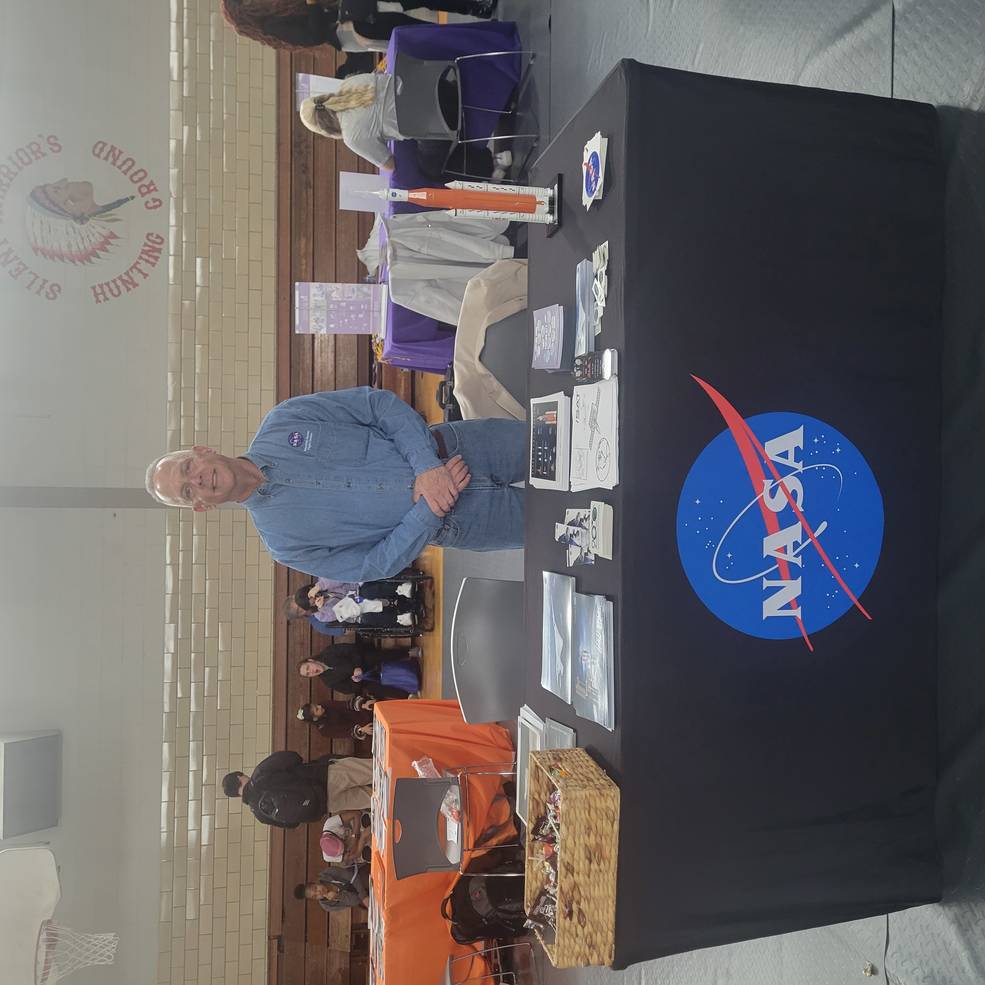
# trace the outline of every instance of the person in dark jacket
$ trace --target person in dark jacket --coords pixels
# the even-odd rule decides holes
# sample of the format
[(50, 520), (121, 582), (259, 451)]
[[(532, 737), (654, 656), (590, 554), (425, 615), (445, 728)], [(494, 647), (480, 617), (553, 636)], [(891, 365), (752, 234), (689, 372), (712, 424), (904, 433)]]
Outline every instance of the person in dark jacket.
[(363, 863), (350, 866), (329, 866), (319, 873), (318, 881), (299, 884), (294, 889), (295, 898), (299, 900), (317, 900), (322, 909), (330, 912), (360, 905), (367, 906), (369, 893), (368, 865)]
[(372, 762), (368, 759), (323, 757), (306, 764), (298, 753), (289, 750), (272, 753), (258, 765), (250, 776), (238, 771), (229, 773), (223, 778), (222, 787), (226, 797), (241, 797), (260, 823), (285, 828), (295, 828), (300, 824), (324, 820), (330, 809), (334, 811), (368, 809), (372, 793)]
[(375, 70), (379, 56), (372, 52), (349, 52), (345, 61), (336, 65), (335, 78), (342, 80), (353, 74), (364, 74), (371, 73)]
[(297, 719), (316, 728), (323, 737), (331, 739), (353, 739), (357, 741), (365, 741), (372, 736), (373, 714), (371, 710), (356, 710), (353, 706), (354, 698), (347, 702), (335, 701), (326, 701), (319, 703), (307, 703), (298, 708)]
[[(337, 32), (340, 24), (350, 26), (356, 34), (367, 40), (387, 41), (395, 27), (420, 25), (425, 22), (402, 13), (379, 12), (375, 0), (311, 0), (221, 0), (221, 10), (226, 20), (237, 33), (271, 47), (291, 50), (330, 45), (339, 50), (341, 46)], [(420, 7), (490, 17), (496, 5), (488, 0), (399, 0), (404, 10)]]
[(422, 652), (421, 647), (403, 648), (395, 647), (386, 649), (357, 644), (336, 643), (313, 657), (302, 660), (298, 666), (300, 676), (307, 678), (318, 678), (326, 688), (348, 694), (366, 694), (378, 698), (404, 698), (420, 689), (420, 659)]
[[(338, 0), (338, 20), (340, 24), (349, 24), (360, 37), (372, 41), (388, 41), (395, 27), (419, 25), (426, 22), (410, 17), (405, 13), (379, 11), (377, 0)], [(404, 11), (420, 8), (468, 15), (485, 19), (490, 18), (496, 9), (497, 0), (397, 0)]]

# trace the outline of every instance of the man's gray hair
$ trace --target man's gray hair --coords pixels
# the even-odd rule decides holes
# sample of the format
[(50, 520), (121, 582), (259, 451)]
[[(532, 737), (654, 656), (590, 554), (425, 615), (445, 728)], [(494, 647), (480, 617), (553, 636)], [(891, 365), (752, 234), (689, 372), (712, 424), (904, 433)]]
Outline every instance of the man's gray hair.
[(193, 504), (184, 501), (163, 495), (157, 487), (156, 478), (158, 469), (167, 462), (176, 460), (188, 454), (187, 450), (178, 450), (166, 454), (156, 459), (148, 466), (145, 476), (145, 489), (152, 498), (163, 505), (175, 507), (189, 507)]

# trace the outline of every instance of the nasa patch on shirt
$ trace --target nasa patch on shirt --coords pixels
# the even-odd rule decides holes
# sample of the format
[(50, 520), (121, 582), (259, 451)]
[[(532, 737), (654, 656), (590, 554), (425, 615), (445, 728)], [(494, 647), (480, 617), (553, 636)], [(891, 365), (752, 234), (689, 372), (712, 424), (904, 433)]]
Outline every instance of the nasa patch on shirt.
[(310, 430), (303, 432), (295, 430), (289, 433), (287, 440), (289, 445), (293, 448), (304, 452), (308, 452), (312, 446), (313, 438), (313, 432)]

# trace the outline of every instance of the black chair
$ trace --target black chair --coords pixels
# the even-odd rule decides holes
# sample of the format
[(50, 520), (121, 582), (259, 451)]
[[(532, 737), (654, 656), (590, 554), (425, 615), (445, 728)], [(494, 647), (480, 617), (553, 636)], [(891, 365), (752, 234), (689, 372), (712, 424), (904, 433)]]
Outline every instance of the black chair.
[[(513, 762), (469, 767), (459, 767), (449, 770), (450, 775), (434, 778), (401, 777), (395, 780), (390, 828), (391, 850), (396, 878), (400, 879), (425, 872), (454, 870), (463, 871), (472, 855), (520, 846), (518, 840), (500, 844), (484, 844), (485, 840), (499, 831), (472, 833), (467, 820), (469, 815), (469, 777), (496, 776), (515, 780), (515, 768)], [(461, 816), (458, 829), (451, 837), (440, 809), (446, 793), (458, 790)], [(489, 875), (522, 877), (524, 873), (502, 872)], [(498, 795), (506, 798), (505, 792)]]
[[(448, 957), (442, 985), (470, 985), (477, 982), (486, 985), (515, 985), (524, 980), (539, 982), (540, 976), (532, 942), (525, 940), (520, 942), (491, 944), (476, 949), (468, 954)], [(476, 974), (476, 958), (481, 962)]]
[(446, 794), (458, 786), (458, 779), (450, 777), (435, 778), (398, 778), (395, 782), (392, 813), (390, 824), (394, 869), (397, 880), (424, 872), (449, 870), (458, 868), (461, 855), (449, 857), (446, 847), (447, 838), (442, 837), (445, 820), (439, 810)]
[[(539, 134), (506, 134), (487, 137), (470, 138), (465, 135), (464, 110), (492, 114), (498, 118), (515, 116), (515, 105), (535, 56), (533, 52), (502, 51), (460, 56), (451, 60), (434, 60), (420, 59), (398, 51), (393, 68), (396, 116), (399, 131), (406, 138), (420, 140), (445, 140), (451, 143), (447, 157), (451, 156), (458, 145), (485, 144), (502, 140), (539, 139)], [(531, 56), (509, 106), (501, 107), (482, 107), (463, 103), (460, 71), (462, 63), (479, 58), (518, 56)], [(443, 97), (447, 89), (446, 83), (454, 88), (455, 97), (452, 102)], [(482, 176), (473, 176), (463, 172), (447, 172), (465, 178), (486, 179)]]
[(423, 613), (414, 626), (381, 627), (361, 626), (349, 624), (342, 624), (343, 631), (354, 630), (358, 636), (377, 639), (392, 638), (396, 639), (416, 637), (434, 630), (434, 579), (419, 569), (411, 567), (390, 578), (376, 580), (397, 584), (409, 581), (414, 585), (413, 593), (423, 607)]

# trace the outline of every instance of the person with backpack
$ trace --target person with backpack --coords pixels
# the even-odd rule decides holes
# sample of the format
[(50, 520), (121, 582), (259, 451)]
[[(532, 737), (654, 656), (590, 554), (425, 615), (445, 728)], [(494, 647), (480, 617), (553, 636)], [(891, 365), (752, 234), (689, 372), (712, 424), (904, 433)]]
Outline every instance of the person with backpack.
[(259, 764), (250, 776), (238, 771), (228, 773), (221, 783), (226, 797), (240, 797), (260, 823), (283, 828), (296, 828), (299, 824), (320, 821), (331, 811), (369, 809), (372, 793), (372, 760), (353, 757), (334, 758), (326, 755), (306, 764), (295, 751), (280, 751), (270, 755)]

